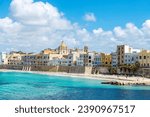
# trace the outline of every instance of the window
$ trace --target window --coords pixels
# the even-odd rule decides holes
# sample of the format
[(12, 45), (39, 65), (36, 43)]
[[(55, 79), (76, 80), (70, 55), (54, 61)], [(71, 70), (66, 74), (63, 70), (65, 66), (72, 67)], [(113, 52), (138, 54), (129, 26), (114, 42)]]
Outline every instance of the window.
[(144, 56), (144, 59), (146, 59), (146, 56)]

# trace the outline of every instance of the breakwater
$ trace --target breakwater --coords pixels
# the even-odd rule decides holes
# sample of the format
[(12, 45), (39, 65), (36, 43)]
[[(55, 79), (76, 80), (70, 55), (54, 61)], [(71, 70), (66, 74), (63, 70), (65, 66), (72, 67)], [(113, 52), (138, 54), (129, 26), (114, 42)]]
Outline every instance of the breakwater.
[(150, 85), (150, 83), (146, 82), (143, 81), (143, 82), (129, 81), (106, 81), (108, 82), (103, 82), (100, 84), (104, 84), (117, 85), (121, 85), (119, 86), (124, 85)]

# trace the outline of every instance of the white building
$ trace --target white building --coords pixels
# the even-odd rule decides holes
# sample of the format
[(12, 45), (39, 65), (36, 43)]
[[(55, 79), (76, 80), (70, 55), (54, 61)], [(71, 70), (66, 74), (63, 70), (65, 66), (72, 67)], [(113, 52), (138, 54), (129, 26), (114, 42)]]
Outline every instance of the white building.
[(76, 66), (77, 57), (78, 59), (79, 57), (79, 53), (75, 52), (71, 52), (73, 53), (68, 54), (68, 59), (67, 57), (68, 61), (68, 66)]
[(138, 60), (138, 53), (125, 53), (124, 62), (124, 64), (128, 64), (127, 65), (136, 63)]
[(95, 54), (94, 58), (94, 62), (93, 66), (100, 66), (102, 64), (101, 61), (101, 55), (99, 54)]
[(129, 64), (131, 64), (135, 62), (136, 61), (137, 53), (141, 52), (140, 51), (139, 49), (134, 49), (128, 45), (118, 45), (117, 48), (117, 59), (118, 65)]
[(26, 54), (22, 52), (10, 52), (10, 53), (6, 55), (6, 59), (4, 60), (4, 64), (13, 65), (22, 65), (23, 63), (22, 56), (23, 56)]
[(56, 57), (52, 58), (54, 59), (49, 60), (48, 65), (49, 66), (68, 66), (68, 59), (65, 57), (60, 58)]
[(1, 52), (0, 55), (0, 65), (5, 64), (6, 59), (7, 55), (5, 52)]
[(80, 54), (78, 59), (77, 57), (77, 66), (84, 66), (85, 55), (87, 54), (81, 54)]
[(112, 58), (112, 62), (111, 63), (112, 67), (116, 67), (118, 63), (117, 59), (118, 61), (117, 57), (117, 53), (116, 52), (112, 52), (114, 53), (111, 53)]
[(89, 52), (86, 54), (84, 53), (83, 55), (83, 53), (79, 55), (79, 58), (77, 60), (77, 66), (100, 66), (101, 64), (101, 55), (99, 54), (95, 54), (95, 52)]

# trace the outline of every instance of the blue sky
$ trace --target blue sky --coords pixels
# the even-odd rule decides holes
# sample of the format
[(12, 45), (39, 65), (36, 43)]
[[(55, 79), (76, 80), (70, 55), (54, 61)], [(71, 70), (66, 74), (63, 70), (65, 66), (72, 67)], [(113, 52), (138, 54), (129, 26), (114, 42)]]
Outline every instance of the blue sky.
[[(116, 26), (120, 26), (124, 27), (127, 22), (131, 22), (135, 24), (139, 27), (140, 27), (143, 22), (147, 19), (150, 19), (150, 12), (149, 14), (150, 9), (149, 4), (150, 6), (150, 0), (36, 0), (34, 1), (39, 1), (48, 2), (55, 6), (56, 7), (65, 14), (66, 17), (73, 22), (78, 22), (81, 26), (86, 27), (91, 29), (101, 27), (107, 30), (109, 29), (113, 29)], [(9, 7), (11, 0), (0, 0), (0, 16), (1, 18), (9, 15)], [(88, 12), (93, 12), (97, 18), (97, 22), (85, 22), (83, 19), (83, 15)]]
[[(46, 2), (47, 2), (58, 10), (58, 14), (63, 13), (64, 15), (62, 19), (66, 18), (65, 22), (71, 22), (72, 27), (76, 22), (79, 28), (77, 30), (75, 27), (73, 32), (72, 29), (70, 33), (77, 32), (77, 34), (73, 34), (68, 37), (74, 40), (70, 40), (74, 43), (73, 47), (80, 47), (85, 44), (89, 45), (92, 44), (90, 47), (99, 51), (104, 51), (109, 52), (114, 49), (116, 44), (128, 44), (134, 47), (139, 48), (143, 48), (143, 45), (146, 49), (150, 49), (146, 43), (150, 42), (149, 32), (150, 6), (150, 0), (37, 0), (31, 1), (33, 0), (26, 0), (35, 4), (41, 2), (46, 6)], [(19, 9), (18, 4), (18, 0), (4, 0), (0, 0), (0, 19), (4, 19), (7, 17), (14, 22), (15, 22), (22, 26), (26, 27), (25, 31), (29, 28), (33, 28), (33, 24), (36, 22), (32, 16), (40, 16), (34, 12), (29, 15), (30, 19), (25, 16), (21, 16), (21, 12), (25, 13), (24, 9)], [(56, 45), (61, 39), (61, 35), (59, 38), (53, 40), (49, 39), (50, 42), (56, 40), (52, 46), (56, 46)], [(92, 42), (90, 41), (94, 39), (100, 44), (96, 47)], [(87, 14), (91, 19), (91, 13), (95, 19), (88, 20), (85, 18)], [(44, 32), (42, 36), (46, 41), (46, 38), (51, 38)], [(106, 49), (102, 48), (104, 47), (99, 48), (99, 46), (106, 46), (103, 44), (112, 45)], [(23, 49), (15, 45), (11, 45), (11, 48), (16, 49)], [(14, 37), (16, 42), (20, 43), (18, 37)], [(71, 42), (65, 38), (67, 37), (62, 37), (67, 43)], [(62, 35), (66, 35), (69, 33), (63, 31)], [(26, 4), (27, 9), (27, 5), (23, 0), (19, 0), (22, 1), (21, 5), (22, 4)], [(35, 47), (35, 51), (40, 49), (40, 47)], [(95, 33), (94, 30), (99, 33), (98, 37)], [(104, 40), (111, 41), (111, 43), (104, 42)], [(14, 4), (12, 6), (10, 5), (12, 1), (14, 1)], [(30, 24), (27, 24), (27, 20), (30, 20)], [(131, 42), (130, 38), (136, 39)], [(49, 46), (47, 45), (41, 47), (45, 48)], [(134, 32), (131, 32), (131, 28), (133, 28)], [(19, 39), (24, 37), (19, 35)], [(142, 43), (138, 44), (141, 40), (142, 39)], [(40, 5), (36, 7), (44, 7)], [(80, 38), (84, 38), (84, 40), (80, 40)], [(135, 40), (138, 43), (133, 43)], [(3, 40), (2, 43), (7, 42)], [(103, 33), (101, 33), (101, 28), (102, 30)], [(134, 34), (137, 33), (137, 35)], [(35, 6), (30, 6), (33, 7)], [(17, 13), (17, 18), (16, 16)], [(8, 19), (7, 22), (8, 24)], [(26, 44), (29, 45), (31, 44)]]

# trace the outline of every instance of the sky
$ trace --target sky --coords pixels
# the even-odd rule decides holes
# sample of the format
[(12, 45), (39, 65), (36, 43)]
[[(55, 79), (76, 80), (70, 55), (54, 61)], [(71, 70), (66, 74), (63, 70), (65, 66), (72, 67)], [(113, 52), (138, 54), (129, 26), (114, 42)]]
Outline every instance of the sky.
[(48, 48), (56, 48), (62, 40), (65, 41), (70, 48), (83, 48), (84, 45), (88, 45), (91, 50), (95, 50), (99, 52), (109, 52), (115, 51), (117, 45), (122, 44), (127, 44), (135, 48), (139, 48), (150, 49), (150, 12), (150, 0), (0, 0), (0, 51), (11, 51), (16, 50), (16, 51), (37, 52), (43, 49)]

